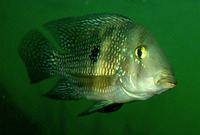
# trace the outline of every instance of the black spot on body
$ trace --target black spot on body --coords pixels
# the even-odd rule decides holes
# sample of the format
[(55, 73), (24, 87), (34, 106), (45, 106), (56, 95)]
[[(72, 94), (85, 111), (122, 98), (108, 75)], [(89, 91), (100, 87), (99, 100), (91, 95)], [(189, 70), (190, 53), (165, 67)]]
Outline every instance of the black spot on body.
[(93, 64), (97, 62), (97, 58), (100, 51), (100, 50), (99, 46), (94, 46), (94, 48), (95, 49), (91, 50), (91, 55), (90, 53), (89, 57), (91, 61), (92, 64), (93, 62)]

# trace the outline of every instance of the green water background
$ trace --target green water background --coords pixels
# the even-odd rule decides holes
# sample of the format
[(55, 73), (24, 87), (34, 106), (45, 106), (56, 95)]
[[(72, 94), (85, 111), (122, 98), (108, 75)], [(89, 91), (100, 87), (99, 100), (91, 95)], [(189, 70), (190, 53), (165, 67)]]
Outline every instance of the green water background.
[[(200, 134), (200, 89), (199, 54), (200, 48), (199, 42), (200, 38), (200, 0), (122, 0), (63, 0), (20, 0), (16, 1), (12, 0), (2, 0), (0, 3), (0, 135), (7, 135), (15, 134), (26, 135), (85, 135), (104, 135), (108, 134), (121, 135), (170, 135), (174, 134), (179, 135), (195, 135)], [(93, 102), (88, 100), (72, 101), (57, 101), (45, 98), (41, 95), (53, 87), (58, 78), (52, 78), (31, 86), (25, 66), (20, 58), (18, 54), (18, 49), (19, 43), (25, 33), (31, 29), (38, 29), (43, 30), (41, 26), (45, 23), (57, 19), (72, 16), (79, 16), (91, 13), (116, 13), (124, 15), (145, 26), (153, 33), (165, 51), (174, 69), (178, 84), (176, 88), (148, 100), (126, 104), (117, 112), (107, 114), (97, 113), (83, 117), (75, 116), (90, 106)]]

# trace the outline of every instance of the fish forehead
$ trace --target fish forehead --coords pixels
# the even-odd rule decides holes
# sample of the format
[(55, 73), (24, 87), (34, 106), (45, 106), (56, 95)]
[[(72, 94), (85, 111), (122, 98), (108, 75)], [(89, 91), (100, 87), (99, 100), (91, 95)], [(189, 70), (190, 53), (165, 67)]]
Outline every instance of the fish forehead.
[(97, 76), (98, 75), (114, 75), (119, 68), (122, 58), (121, 51), (127, 38), (128, 30), (133, 26), (133, 22), (129, 19), (114, 15), (115, 16), (109, 15), (100, 15), (98, 16), (91, 16), (79, 18), (68, 18), (52, 22), (47, 24), (52, 33), (54, 34), (62, 49), (66, 52), (58, 55), (60, 61), (59, 64), (59, 74), (72, 74), (77, 73), (75, 74), (93, 75)]

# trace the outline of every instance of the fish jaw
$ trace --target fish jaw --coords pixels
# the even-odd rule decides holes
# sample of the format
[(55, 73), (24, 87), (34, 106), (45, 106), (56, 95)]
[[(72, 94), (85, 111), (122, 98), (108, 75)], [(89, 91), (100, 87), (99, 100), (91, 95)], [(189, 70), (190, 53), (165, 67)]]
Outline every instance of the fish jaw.
[(145, 78), (147, 79), (142, 80), (142, 83), (137, 82), (137, 75), (133, 74), (128, 74), (128, 73), (124, 75), (120, 80), (124, 80), (119, 82), (121, 83), (121, 89), (123, 92), (125, 96), (126, 94), (126, 100), (122, 101), (125, 102), (130, 102), (138, 100), (146, 100), (150, 98), (154, 95), (155, 95), (155, 86), (153, 81), (153, 77)]
[(161, 89), (159, 90), (158, 90), (156, 94), (159, 94), (169, 89), (171, 89), (175, 87), (177, 83), (176, 79), (174, 78), (172, 74), (165, 72), (161, 72), (157, 74), (154, 78), (154, 82), (157, 87)]
[(147, 78), (140, 80), (138, 83), (137, 75), (132, 74), (131, 76), (129, 73), (129, 76), (123, 76), (126, 78), (121, 81), (122, 85), (122, 91), (130, 98), (126, 98), (130, 100), (125, 101), (127, 102), (139, 100), (146, 100), (152, 97), (152, 96), (160, 94), (165, 91), (171, 89), (175, 87), (177, 82), (175, 78), (173, 77), (172, 73), (165, 72), (161, 72), (155, 75), (156, 76), (146, 77)]

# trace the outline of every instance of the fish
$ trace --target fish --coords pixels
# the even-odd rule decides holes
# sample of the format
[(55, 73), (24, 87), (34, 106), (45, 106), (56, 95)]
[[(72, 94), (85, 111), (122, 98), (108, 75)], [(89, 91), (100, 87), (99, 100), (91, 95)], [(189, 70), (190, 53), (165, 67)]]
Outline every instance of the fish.
[(53, 40), (47, 37), (46, 33), (43, 33), (36, 29), (28, 31), (20, 43), (18, 51), (20, 56), (25, 64), (30, 79), (31, 85), (54, 76), (59, 76), (60, 78), (53, 88), (43, 96), (53, 99), (60, 100), (78, 100), (83, 98), (96, 101), (93, 105), (77, 116), (82, 116), (97, 112), (107, 113), (119, 110), (123, 104), (135, 101), (146, 100), (167, 90), (175, 87), (177, 82), (171, 65), (169, 62), (165, 53), (155, 38), (145, 27), (122, 15), (107, 13), (102, 14), (95, 14), (76, 17), (69, 17), (56, 20), (47, 23), (43, 25), (46, 31), (51, 34), (56, 43), (53, 45)]

